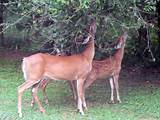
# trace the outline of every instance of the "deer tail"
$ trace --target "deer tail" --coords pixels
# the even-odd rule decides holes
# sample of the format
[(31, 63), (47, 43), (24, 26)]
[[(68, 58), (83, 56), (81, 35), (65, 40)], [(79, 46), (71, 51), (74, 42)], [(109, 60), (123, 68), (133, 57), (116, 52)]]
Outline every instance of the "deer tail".
[(27, 65), (26, 60), (27, 59), (23, 58), (22, 66), (23, 76), (24, 74), (24, 79), (27, 80)]

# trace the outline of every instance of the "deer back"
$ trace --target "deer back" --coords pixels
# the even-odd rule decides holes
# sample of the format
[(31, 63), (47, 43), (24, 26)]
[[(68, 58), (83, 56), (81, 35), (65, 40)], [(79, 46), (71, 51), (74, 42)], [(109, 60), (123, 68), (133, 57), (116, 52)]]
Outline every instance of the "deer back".
[[(92, 60), (94, 56), (95, 51), (94, 44), (94, 35), (92, 31), (89, 32), (87, 39), (84, 41), (87, 41), (86, 49), (81, 53), (75, 55), (67, 56), (55, 56), (41, 53), (35, 54), (24, 59), (23, 64), (23, 65), (27, 66), (25, 72), (27, 72), (26, 75), (29, 76), (29, 79), (34, 79), (34, 80), (38, 79), (42, 79), (42, 77), (46, 76), (51, 78), (54, 79), (70, 80), (74, 80), (80, 78), (84, 78), (90, 71), (92, 67)], [(95, 32), (95, 24), (97, 23), (92, 23), (90, 27), (90, 30), (94, 30)]]

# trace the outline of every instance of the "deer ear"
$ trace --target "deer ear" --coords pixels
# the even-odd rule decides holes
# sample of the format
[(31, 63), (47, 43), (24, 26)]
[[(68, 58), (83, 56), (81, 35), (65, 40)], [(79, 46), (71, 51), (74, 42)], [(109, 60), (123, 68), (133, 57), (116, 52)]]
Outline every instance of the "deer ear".
[(87, 44), (90, 39), (90, 36), (89, 36), (85, 39), (84, 40), (82, 44)]
[(95, 34), (96, 32), (96, 25), (94, 25), (90, 27), (90, 32), (91, 34)]
[(123, 46), (121, 44), (117, 44), (114, 48), (117, 49), (119, 49)]
[(127, 36), (128, 38), (128, 33), (126, 32), (124, 32), (123, 37), (123, 38), (126, 42)]
[(96, 20), (97, 19), (93, 18), (91, 20), (89, 32), (90, 33), (95, 35), (96, 31)]

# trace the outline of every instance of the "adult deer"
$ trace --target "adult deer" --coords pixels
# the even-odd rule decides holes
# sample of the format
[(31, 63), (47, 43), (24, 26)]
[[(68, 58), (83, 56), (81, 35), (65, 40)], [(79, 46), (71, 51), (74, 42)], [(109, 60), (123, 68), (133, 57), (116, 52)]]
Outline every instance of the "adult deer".
[[(84, 84), (84, 89), (88, 88), (95, 80), (99, 80), (103, 78), (109, 77), (110, 84), (111, 90), (111, 94), (110, 103), (114, 103), (114, 89), (116, 89), (117, 99), (118, 102), (121, 103), (121, 101), (119, 93), (119, 85), (118, 83), (119, 75), (121, 68), (121, 63), (123, 58), (125, 43), (127, 37), (127, 33), (126, 32), (118, 38), (117, 42), (115, 47), (116, 51), (114, 55), (109, 57), (105, 59), (100, 61), (94, 60), (93, 59), (92, 65), (92, 69), (87, 78)], [(45, 92), (46, 87), (49, 82), (50, 81), (44, 80), (41, 84), (41, 86), (45, 101), (46, 101), (46, 104), (48, 104), (48, 99), (46, 95), (46, 90)], [(74, 97), (75, 100), (77, 98), (76, 91), (76, 85), (75, 87), (76, 81), (71, 81), (70, 83)]]
[(21, 85), (18, 88), (18, 111), (19, 117), (22, 117), (22, 111), (21, 109), (22, 95), (25, 90), (31, 87), (32, 87), (32, 94), (35, 100), (38, 104), (38, 106), (41, 112), (44, 113), (45, 111), (40, 102), (37, 95), (37, 92), (39, 85), (44, 78), (50, 78), (53, 80), (69, 80), (67, 81), (77, 80), (77, 96), (78, 98), (77, 107), (79, 111), (83, 116), (84, 114), (83, 109), (82, 107), (86, 108), (85, 98), (84, 94), (83, 85), (86, 78), (92, 68), (92, 61), (94, 56), (95, 50), (94, 43), (94, 39), (96, 31), (96, 23), (95, 19), (92, 19), (90, 26), (88, 37), (84, 40), (83, 44), (87, 44), (87, 46), (85, 50), (81, 53), (75, 55), (67, 56), (56, 56), (40, 53), (32, 55), (23, 59), (22, 65), (22, 69), (24, 74), (25, 82)]

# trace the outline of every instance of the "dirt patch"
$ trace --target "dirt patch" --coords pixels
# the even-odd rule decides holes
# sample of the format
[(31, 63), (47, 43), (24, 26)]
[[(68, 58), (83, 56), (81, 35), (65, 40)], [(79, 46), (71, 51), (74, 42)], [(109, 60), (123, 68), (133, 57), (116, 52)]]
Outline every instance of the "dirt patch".
[(132, 82), (140, 82), (148, 84), (147, 83), (159, 84), (160, 86), (160, 67), (149, 67), (149, 68), (147, 67), (135, 65), (123, 65), (120, 75), (120, 79), (124, 79), (126, 82), (126, 80)]
[(20, 51), (0, 51), (0, 58), (7, 59), (16, 60), (20, 60), (24, 58), (22, 57), (25, 57), (29, 55), (29, 53), (25, 53)]

